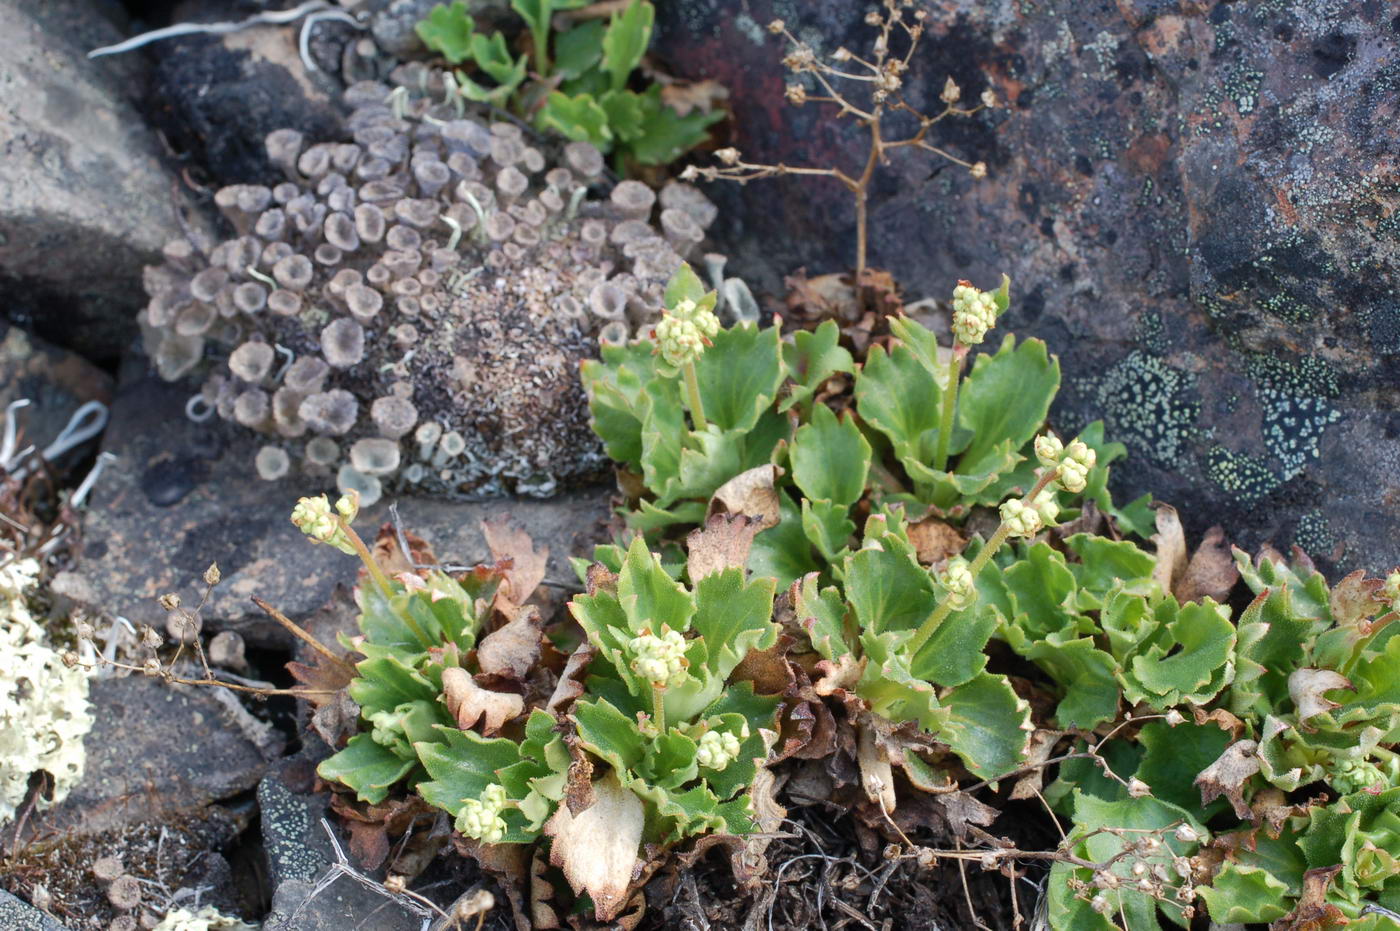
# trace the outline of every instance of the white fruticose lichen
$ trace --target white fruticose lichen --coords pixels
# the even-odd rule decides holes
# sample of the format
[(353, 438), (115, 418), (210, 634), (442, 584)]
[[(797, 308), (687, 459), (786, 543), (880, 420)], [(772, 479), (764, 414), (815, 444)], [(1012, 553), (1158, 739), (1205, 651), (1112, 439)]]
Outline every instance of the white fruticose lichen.
[(212, 906), (205, 906), (195, 911), (183, 908), (171, 910), (155, 927), (154, 931), (257, 931), (258, 926), (247, 923), (236, 917), (224, 915)]
[(52, 802), (40, 794), (38, 804), (42, 807), (63, 800), (83, 775), (85, 759), (82, 739), (92, 726), (86, 671), (80, 668), (67, 668), (58, 653), (45, 644), (44, 630), (32, 615), (28, 604), (40, 569), (34, 559), (22, 559), (0, 568), (0, 824), (11, 821), (28, 794), (31, 776), (40, 770), (49, 773), (53, 782)]

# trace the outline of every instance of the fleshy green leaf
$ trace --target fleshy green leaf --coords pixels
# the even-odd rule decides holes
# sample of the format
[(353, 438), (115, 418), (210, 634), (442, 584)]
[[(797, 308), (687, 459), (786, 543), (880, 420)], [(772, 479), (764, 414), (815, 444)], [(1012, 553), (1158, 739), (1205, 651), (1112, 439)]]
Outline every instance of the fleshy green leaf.
[(813, 500), (826, 500), (845, 507), (852, 505), (861, 498), (865, 491), (872, 449), (850, 416), (839, 419), (829, 408), (822, 404), (814, 408), (810, 422), (796, 431), (789, 454), (794, 481), (806, 497)]
[(634, 92), (626, 90), (610, 90), (597, 97), (598, 104), (607, 116), (609, 129), (613, 137), (620, 142), (626, 143), (639, 138), (645, 131), (644, 123), (645, 115), (644, 98)]
[(452, 64), (460, 64), (470, 56), (470, 44), (474, 29), (474, 21), (468, 12), (465, 0), (455, 0), (450, 4), (439, 4), (433, 7), (426, 18), (415, 25), (415, 30), (420, 39), (431, 49), (441, 54)]
[(725, 114), (721, 109), (709, 112), (697, 108), (682, 116), (673, 108), (661, 102), (660, 84), (654, 84), (638, 97), (643, 112), (639, 134), (629, 142), (629, 150), (633, 159), (643, 165), (659, 165), (669, 163), (709, 138), (706, 128), (724, 118)]
[(621, 771), (633, 770), (646, 755), (646, 743), (635, 720), (631, 720), (606, 700), (591, 701), (581, 700), (574, 703), (572, 715), (577, 725), (579, 739), (583, 746)]
[(932, 374), (909, 349), (897, 344), (888, 355), (879, 344), (872, 346), (855, 382), (857, 405), (861, 418), (888, 438), (898, 458), (926, 462), (932, 461), (937, 439), (941, 394)]
[(632, 541), (618, 579), (617, 591), (619, 603), (626, 614), (628, 627), (636, 635), (646, 628), (657, 634), (663, 624), (673, 630), (683, 632), (689, 629), (696, 607), (691, 595), (663, 569), (658, 558), (648, 550), (645, 541), (638, 537)]
[(756, 576), (768, 576), (774, 578), (780, 587), (785, 587), (808, 573), (821, 568), (813, 556), (813, 548), (804, 531), (801, 511), (784, 491), (779, 491), (780, 521), (777, 525), (762, 531), (754, 539), (747, 564), (749, 570)]
[(1006, 677), (984, 673), (950, 690), (941, 700), (949, 716), (937, 733), (937, 739), (949, 745), (974, 775), (991, 780), (1024, 764), (1032, 729), (1029, 705), (1015, 693)]
[(845, 572), (846, 596), (853, 608), (861, 630), (878, 634), (893, 631), (913, 631), (934, 612), (938, 602), (929, 572), (914, 561), (900, 554), (874, 549), (862, 549), (847, 558)]
[(971, 432), (971, 442), (961, 453), (958, 472), (977, 472), (982, 462), (999, 459), (998, 446), (1009, 439), (1012, 449), (1019, 450), (1040, 430), (1060, 382), (1059, 362), (1049, 357), (1045, 343), (1037, 339), (1027, 339), (1017, 345), (1014, 337), (1008, 333), (996, 355), (979, 354), (969, 374), (964, 377), (958, 400), (957, 415), (959, 425)]
[(640, 62), (650, 41), (655, 12), (653, 5), (643, 0), (634, 0), (626, 9), (612, 15), (602, 40), (603, 68), (610, 76), (612, 90), (620, 90), (624, 88), (631, 72)]
[(795, 603), (795, 609), (798, 622), (807, 632), (814, 649), (828, 660), (835, 660), (850, 653), (852, 647), (847, 641), (847, 631), (845, 623), (846, 606), (839, 590), (834, 587), (819, 589), (817, 573), (811, 573), (802, 580)]
[(1177, 607), (1174, 599), (1169, 598), (1156, 608), (1160, 630), (1168, 636), (1148, 645), (1119, 675), (1129, 701), (1144, 701), (1161, 710), (1185, 701), (1204, 705), (1233, 679), (1234, 669), (1232, 659), (1236, 632), (1227, 610), (1210, 599)]
[(1286, 884), (1265, 869), (1236, 863), (1227, 862), (1208, 884), (1198, 888), (1212, 921), (1219, 924), (1267, 923), (1283, 917), (1290, 911), (1290, 889)]
[(896, 722), (909, 721), (916, 722), (926, 731), (935, 734), (947, 719), (950, 712), (939, 703), (935, 687), (913, 675), (903, 646), (910, 636), (910, 632), (889, 632), (880, 634), (866, 629), (859, 637), (866, 659), (866, 665), (856, 689), (859, 696), (869, 702), (872, 711)]
[(602, 41), (605, 25), (601, 20), (591, 20), (577, 25), (557, 35), (555, 42), (555, 72), (565, 80), (578, 78), (598, 64), (602, 57)]
[(571, 140), (590, 142), (605, 153), (612, 151), (613, 137), (608, 121), (608, 115), (591, 95), (583, 93), (570, 97), (559, 91), (550, 92), (538, 114), (537, 121), (541, 128), (552, 130)]
[(389, 789), (410, 772), (417, 762), (414, 758), (405, 759), (377, 743), (367, 734), (359, 734), (351, 737), (345, 748), (322, 762), (317, 769), (318, 775), (329, 781), (339, 782), (353, 789), (360, 800), (372, 804), (377, 804), (387, 797)]
[(987, 662), (985, 647), (998, 625), (998, 614), (990, 604), (980, 601), (965, 610), (949, 613), (911, 663), (912, 672), (919, 677), (940, 686), (956, 686), (968, 682), (984, 670)]
[(783, 377), (779, 351), (779, 333), (776, 327), (759, 328), (752, 325), (740, 325), (718, 330), (712, 344), (694, 365), (706, 418), (722, 431), (748, 431), (754, 428), (762, 414), (772, 406)]
[(834, 562), (847, 547), (850, 538), (857, 526), (847, 517), (848, 506), (834, 504), (826, 500), (811, 501), (805, 498), (801, 501), (803, 532), (826, 560)]
[(783, 346), (784, 364), (792, 384), (790, 394), (779, 404), (778, 411), (785, 411), (794, 406), (805, 408), (817, 389), (836, 373), (854, 373), (854, 362), (849, 351), (839, 345), (840, 331), (835, 321), (826, 320), (814, 330), (799, 330), (794, 333), (792, 342)]
[(767, 649), (776, 642), (779, 627), (771, 621), (775, 588), (773, 579), (760, 577), (745, 582), (743, 570), (733, 568), (707, 575), (695, 584), (695, 615), (691, 626), (709, 646), (708, 672), (722, 680), (726, 678), (751, 649)]

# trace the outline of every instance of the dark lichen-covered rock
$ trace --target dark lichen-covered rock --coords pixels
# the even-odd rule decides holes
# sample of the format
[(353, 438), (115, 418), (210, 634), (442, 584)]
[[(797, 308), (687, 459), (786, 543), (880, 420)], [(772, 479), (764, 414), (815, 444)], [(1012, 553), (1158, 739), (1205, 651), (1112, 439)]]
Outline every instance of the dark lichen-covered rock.
[(442, 102), (443, 76), (420, 67), (400, 69), (397, 89), (366, 82), (349, 89), (348, 137), (320, 143), (292, 128), (270, 133), (265, 147), (284, 178), (273, 186), (244, 184), (222, 188), (214, 198), (236, 234), (203, 255), (184, 240), (171, 243), (165, 265), (146, 269), (150, 303), (140, 319), (158, 373), (172, 381), (199, 370), (206, 380), (190, 416), (220, 416), (262, 434), (265, 442), (250, 464), (268, 481), (294, 474), (333, 476), (341, 490), (356, 489), (367, 506), (395, 489), (451, 496), (516, 492), (548, 496), (564, 483), (597, 476), (606, 461), (591, 430), (576, 367), (596, 350), (597, 338), (623, 340), (658, 317), (665, 282), (702, 240), (714, 209), (694, 188), (674, 182), (658, 195), (637, 181), (623, 181), (600, 195), (589, 188), (603, 179), (604, 159), (589, 143), (569, 143), (556, 164), (513, 122), (485, 125)]
[[(969, 121), (946, 121), (934, 129), (934, 142), (990, 168), (985, 182), (918, 154), (895, 153), (871, 195), (871, 263), (891, 268), (913, 296), (944, 296), (958, 277), (993, 283), (1004, 270), (1015, 282), (1008, 327), (1046, 338), (1064, 362), (1065, 386), (1054, 414), (1065, 430), (1101, 416), (1134, 455), (1114, 475), (1127, 495), (1148, 491), (1177, 503), (1194, 532), (1219, 521), (1244, 545), (1299, 543), (1327, 562), (1383, 570), (1400, 562), (1400, 471), (1395, 468), (1400, 399), (1400, 181), (1394, 154), (1400, 144), (1400, 25), (1390, 4), (1371, 2), (1045, 2), (944, 0), (931, 5), (928, 34), (906, 80), (913, 99), (932, 109), (949, 74), (972, 96), (990, 86), (1006, 105)], [(775, 16), (823, 50), (868, 48), (871, 31), (843, 0), (754, 0), (738, 15), (722, 0), (687, 0), (660, 8), (658, 53), (686, 77), (713, 77), (729, 86), (737, 122), (734, 142), (749, 161), (858, 166), (865, 152), (862, 134), (825, 108), (784, 106), (779, 47), (761, 26)], [(803, 264), (814, 272), (850, 268), (854, 237), (803, 237), (795, 229), (854, 229), (849, 195), (835, 183), (791, 178), (705, 190), (722, 209), (714, 235), (746, 276), (776, 291), (782, 275)]]

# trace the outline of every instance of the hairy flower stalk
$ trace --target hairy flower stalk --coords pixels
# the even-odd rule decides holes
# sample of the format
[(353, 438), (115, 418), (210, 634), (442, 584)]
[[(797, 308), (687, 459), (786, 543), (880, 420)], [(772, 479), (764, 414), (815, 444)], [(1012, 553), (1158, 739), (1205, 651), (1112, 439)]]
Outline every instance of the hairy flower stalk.
[[(1040, 531), (1045, 524), (1043, 513), (1050, 513), (1052, 521), (1057, 511), (1050, 486), (1059, 476), (1060, 468), (1059, 464), (1044, 470), (1031, 490), (1022, 499), (1010, 499), (1002, 504), (1000, 510), (1002, 521), (990, 539), (965, 570), (966, 574), (974, 583), (978, 575), (1000, 547), (1013, 535), (1031, 537)], [(971, 600), (949, 594), (920, 626), (909, 643), (909, 656), (915, 656), (951, 612), (969, 607), (976, 600), (975, 584)]]
[(705, 415), (694, 364), (702, 355), (719, 328), (718, 318), (711, 310), (698, 306), (694, 300), (683, 299), (665, 313), (655, 328), (658, 350), (665, 362), (683, 373), (692, 417), (697, 430), (705, 430), (708, 425)]
[[(375, 561), (367, 546), (351, 525), (359, 510), (359, 493), (351, 490), (338, 499), (333, 512), (325, 494), (300, 498), (291, 515), (292, 522), (314, 542), (329, 544), (347, 554), (358, 556), (386, 602), (391, 601), (393, 592), (390, 581)], [(425, 650), (433, 644), (412, 617), (405, 613), (401, 617)]]
[(953, 293), (953, 307), (952, 330), (954, 334), (954, 343), (947, 372), (934, 465), (935, 471), (946, 471), (957, 400), (960, 385), (962, 364), (971, 346), (979, 344), (985, 340), (987, 332), (995, 326), (997, 307), (994, 294), (976, 288), (967, 280), (960, 280)]

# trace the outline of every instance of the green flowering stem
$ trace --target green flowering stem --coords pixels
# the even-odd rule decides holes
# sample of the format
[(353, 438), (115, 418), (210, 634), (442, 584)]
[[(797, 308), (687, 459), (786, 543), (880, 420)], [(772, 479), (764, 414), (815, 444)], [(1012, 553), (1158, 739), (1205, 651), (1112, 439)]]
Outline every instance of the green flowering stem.
[(695, 367), (693, 362), (688, 362), (683, 365), (683, 370), (694, 427), (698, 431), (703, 431), (707, 429), (708, 423), (705, 416)]
[(942, 410), (934, 466), (935, 471), (946, 471), (950, 441), (959, 389), (961, 363), (968, 349), (955, 342), (949, 363), (947, 374), (947, 384), (944, 392)]
[[(392, 603), (393, 592), (390, 581), (377, 564), (365, 543), (342, 516), (337, 515), (335, 519), (355, 550), (386, 602)], [(425, 650), (431, 647), (432, 643), (415, 621), (406, 611), (399, 615)]]
[(659, 734), (666, 734), (666, 720), (664, 704), (664, 687), (658, 683), (651, 683), (653, 712), (653, 722), (657, 728)]
[[(952, 611), (953, 598), (946, 596), (931, 615), (922, 623), (909, 643), (909, 657), (916, 656), (935, 631)], [(968, 571), (974, 581), (985, 566), (1010, 536), (1012, 528), (1004, 518), (991, 538), (968, 566)], [(1058, 475), (1059, 468), (1045, 470), (1031, 490), (1021, 500), (1026, 503), (1033, 501)]]

